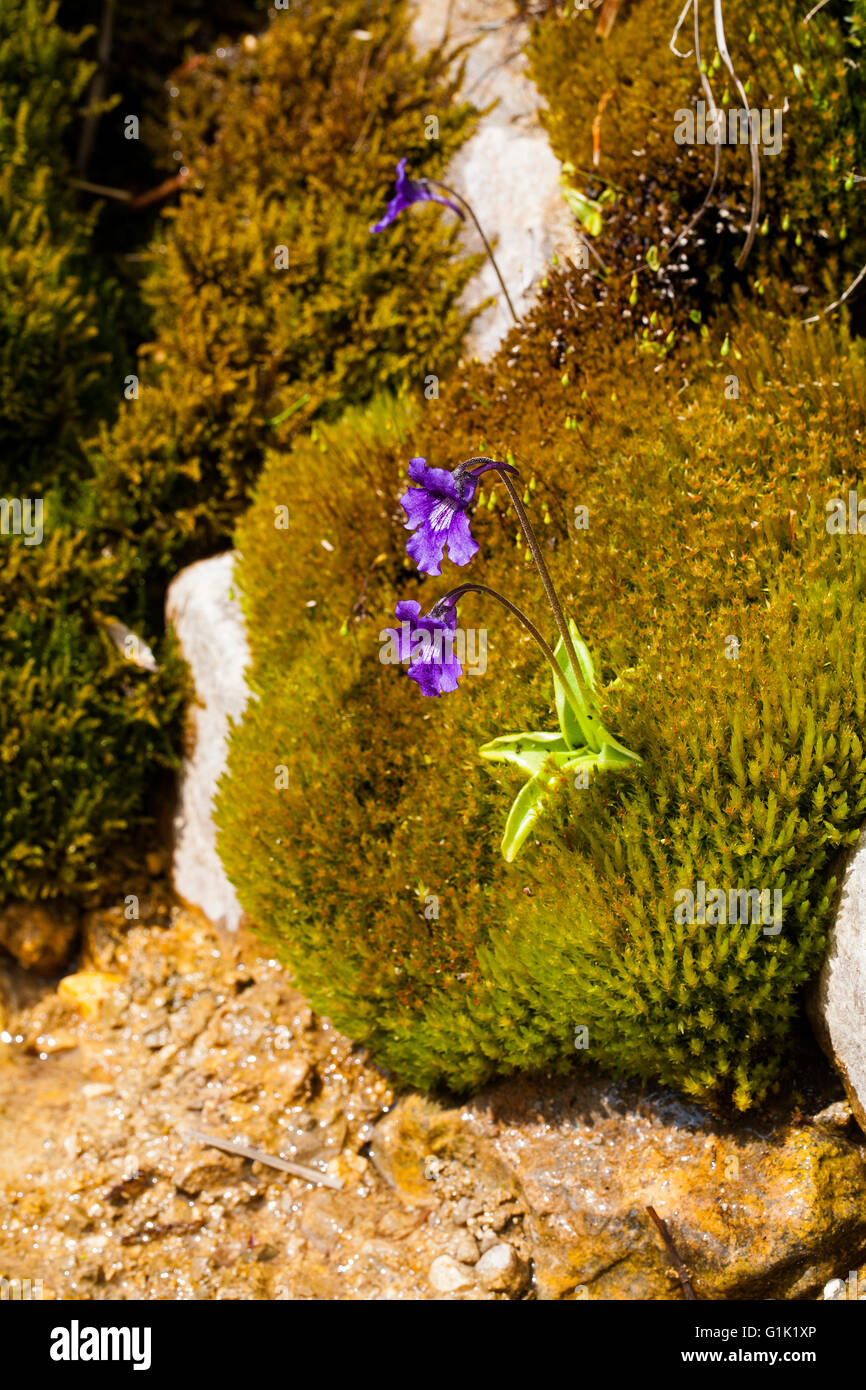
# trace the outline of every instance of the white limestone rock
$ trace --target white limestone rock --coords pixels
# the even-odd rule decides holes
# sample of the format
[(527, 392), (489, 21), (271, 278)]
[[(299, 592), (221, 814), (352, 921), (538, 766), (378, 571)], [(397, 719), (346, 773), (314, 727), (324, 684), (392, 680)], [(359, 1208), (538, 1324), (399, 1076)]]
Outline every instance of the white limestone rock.
[(177, 575), (168, 588), (165, 613), (177, 636), (183, 656), (189, 665), (196, 694), (189, 713), (193, 738), (192, 753), (184, 759), (180, 779), (178, 804), (175, 816), (172, 874), (175, 891), (187, 904), (200, 908), (211, 921), (233, 931), (238, 927), (243, 911), (217, 855), (212, 799), (226, 763), (230, 719), (240, 719), (250, 695), (244, 677), (250, 654), (239, 599), (233, 588), (235, 553), (228, 552), (192, 565)]
[[(422, 52), (435, 46), (447, 31), (449, 49), (470, 39), (477, 40), (465, 55), (466, 69), (460, 96), (481, 108), (496, 100), (495, 108), (482, 117), (476, 131), (452, 162), (444, 179), (470, 202), (488, 239), (493, 242), (497, 261), (518, 316), (530, 306), (554, 254), (577, 258), (582, 244), (562, 193), (561, 168), (538, 117), (542, 99), (526, 72), (527, 62), (522, 50), (528, 38), (529, 26), (517, 13), (513, 0), (416, 0), (411, 39)], [(513, 323), (492, 267), (487, 260), (464, 294), (467, 307), (494, 294), (498, 302), (475, 321), (467, 340), (467, 351), (483, 361), (490, 360)], [(482, 243), (467, 218), (462, 237), (467, 250), (483, 251)]]

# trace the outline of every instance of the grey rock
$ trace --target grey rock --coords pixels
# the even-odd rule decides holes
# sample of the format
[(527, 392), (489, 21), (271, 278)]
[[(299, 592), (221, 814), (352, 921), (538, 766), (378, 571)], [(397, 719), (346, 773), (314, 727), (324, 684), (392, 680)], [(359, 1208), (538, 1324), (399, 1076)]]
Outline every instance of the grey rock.
[[(488, 239), (494, 243), (495, 255), (518, 316), (530, 306), (555, 253), (576, 257), (581, 246), (574, 221), (563, 198), (560, 167), (538, 116), (542, 101), (526, 70), (525, 47), (530, 25), (517, 14), (512, 0), (416, 0), (412, 34), (416, 47), (426, 51), (440, 42), (447, 29), (451, 45), (474, 40), (466, 54), (462, 94), (480, 107), (497, 102), (480, 120), (476, 130), (454, 159), (443, 179), (470, 202)], [(496, 303), (475, 320), (467, 341), (468, 350), (483, 361), (492, 357), (513, 323), (491, 264), (486, 260), (464, 295), (467, 307), (493, 295)], [(483, 251), (483, 244), (467, 218), (461, 235), (468, 250)]]
[(853, 1112), (862, 1128), (866, 1132), (866, 834), (864, 830), (845, 870), (835, 917), (830, 931), (827, 956), (809, 1001), (809, 1013), (819, 1042), (840, 1073)]

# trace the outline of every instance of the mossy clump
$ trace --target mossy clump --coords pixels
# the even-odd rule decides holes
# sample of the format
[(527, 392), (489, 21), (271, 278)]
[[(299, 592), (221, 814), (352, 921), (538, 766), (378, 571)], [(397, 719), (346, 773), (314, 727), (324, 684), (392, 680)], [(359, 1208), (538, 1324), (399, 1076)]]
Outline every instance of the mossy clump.
[[(676, 15), (651, 0), (637, 0), (621, 10), (607, 39), (598, 37), (595, 12), (548, 11), (535, 27), (529, 50), (531, 72), (549, 106), (544, 118), (556, 153), (568, 165), (570, 183), (581, 195), (607, 199), (600, 234), (592, 240), (606, 265), (603, 275), (591, 259), (592, 278), (610, 281), (634, 277), (631, 316), (648, 343), (661, 347), (672, 330), (679, 335), (691, 317), (705, 321), (736, 287), (763, 295), (767, 305), (795, 314), (817, 313), (848, 285), (866, 259), (857, 175), (866, 155), (866, 69), (859, 19), (842, 3), (827, 5), (805, 26), (802, 5), (782, 0), (757, 8), (743, 0), (727, 0), (723, 8), (729, 52), (750, 104), (761, 116), (761, 198), (758, 236), (743, 269), (737, 270), (750, 218), (752, 178), (748, 144), (721, 145), (720, 179), (705, 213), (691, 232), (674, 245), (701, 207), (713, 181), (714, 151), (712, 144), (676, 143), (684, 112), (697, 113), (697, 102), (706, 100), (695, 61), (691, 12), (678, 35), (679, 58), (670, 49)], [(716, 48), (712, 4), (701, 4), (701, 57), (717, 103), (727, 115), (743, 104)], [(777, 133), (782, 147), (772, 154)]]
[[(125, 355), (137, 309), (122, 306), (111, 273), (118, 259), (100, 243), (92, 196), (75, 188), (74, 167), (93, 69), (80, 55), (94, 34), (72, 35), (30, 0), (15, 0), (0, 17), (0, 205), (7, 233), (0, 256), (0, 312), (7, 329), (0, 353), (0, 481), (6, 499), (41, 503), (43, 538), (0, 534), (2, 671), (0, 675), (0, 898), (87, 897), (96, 891), (123, 843), (148, 834), (163, 770), (178, 762), (184, 682), (173, 641), (160, 639), (165, 582), (183, 563), (226, 541), (269, 442), (288, 440), (303, 421), (330, 414), (409, 373), (446, 370), (456, 360), (469, 316), (456, 306), (475, 262), (457, 252), (455, 226), (433, 209), (400, 220), (384, 238), (368, 229), (386, 204), (398, 157), (407, 154), (416, 172), (438, 172), (472, 127), (471, 109), (457, 104), (443, 53), (414, 57), (403, 0), (294, 4), (262, 33), (187, 60), (170, 83), (168, 123), (155, 143), (168, 160), (176, 149), (193, 173), (182, 200), (157, 229), (142, 293), (156, 341), (141, 348), (138, 365)], [(171, 45), (196, 8), (191, 4), (174, 16)], [(220, 7), (236, 34), (243, 6)], [(108, 92), (102, 134), (119, 118)], [(135, 663), (144, 646), (152, 648), (158, 669)], [(95, 155), (96, 174), (108, 168), (105, 139)], [(439, 140), (427, 140), (429, 114), (437, 116)]]
[(57, 4), (44, 8), (33, 0), (12, 0), (0, 10), (0, 373), (0, 480), (7, 494), (22, 487), (38, 492), (76, 476), (82, 466), (81, 434), (112, 408), (118, 394), (106, 380), (106, 366), (117, 345), (111, 332), (109, 309), (114, 301), (113, 285), (101, 282), (89, 257), (94, 215), (82, 215), (68, 184), (71, 167), (64, 144), (93, 69), (79, 57), (83, 36), (66, 32), (56, 21)]
[[(467, 1091), (495, 1074), (591, 1059), (619, 1074), (663, 1081), (704, 1100), (752, 1107), (777, 1084), (789, 1057), (804, 985), (822, 960), (839, 852), (855, 840), (866, 813), (863, 660), (866, 568), (855, 538), (827, 530), (827, 506), (861, 481), (866, 350), (839, 325), (807, 330), (783, 316), (820, 306), (866, 251), (847, 226), (851, 171), (862, 157), (858, 28), (833, 8), (823, 29), (801, 34), (802, 16), (783, 0), (760, 18), (726, 5), (730, 45), (756, 107), (789, 105), (782, 153), (764, 157), (764, 226), (743, 275), (734, 268), (748, 224), (748, 152), (727, 149), (716, 204), (672, 258), (665, 251), (699, 208), (712, 173), (712, 152), (674, 142), (675, 113), (700, 95), (695, 68), (669, 54), (671, 19), (648, 2), (624, 7), (605, 42), (587, 14), (548, 13), (532, 44), (533, 72), (549, 102), (552, 143), (586, 196), (611, 190), (596, 246), (605, 264), (552, 269), (537, 309), (488, 367), (466, 366), (433, 404), (412, 387), (272, 452), (239, 532), (240, 575), (253, 651), (254, 698), (234, 736), (218, 809), (221, 855), (245, 905), (313, 1001), (405, 1082)], [(487, 629), (486, 678), (465, 674), (458, 694), (429, 702), (382, 657), (397, 600), (417, 596), (424, 610), (465, 575), (448, 567), (440, 582), (420, 581), (407, 559), (400, 497), (411, 455), (445, 468), (484, 452), (517, 464), (555, 582), (590, 647), (604, 684), (604, 724), (644, 760), (633, 772), (558, 790), (517, 861), (504, 864), (498, 841), (520, 778), (483, 764), (477, 747), (504, 732), (554, 727), (549, 674), (529, 642), (475, 594), (460, 600), (460, 626)], [(473, 531), (481, 546), (471, 578), (506, 592), (554, 637), (522, 537), (501, 488), (485, 485), (474, 502)], [(740, 892), (766, 893), (781, 905), (781, 928), (741, 905)], [(681, 920), (703, 883), (712, 911)], [(286, 501), (293, 517), (287, 531), (276, 520)], [(705, 48), (719, 96), (718, 59)]]
[[(155, 341), (141, 352), (138, 396), (126, 403), (114, 428), (104, 430), (93, 458), (96, 475), (110, 501), (102, 510), (103, 533), (126, 539), (143, 574), (161, 575), (227, 541), (269, 444), (287, 441), (314, 417), (333, 418), (345, 407), (412, 375), (446, 371), (455, 363), (469, 318), (457, 305), (475, 263), (457, 252), (457, 219), (432, 209), (401, 219), (382, 236), (369, 233), (392, 191), (396, 160), (406, 155), (414, 173), (439, 173), (473, 126), (471, 108), (454, 103), (455, 84), (441, 50), (416, 58), (409, 45), (406, 0), (353, 0), (337, 5), (316, 0), (277, 14), (263, 34), (186, 65), (173, 78), (168, 127), (180, 167), (191, 171), (186, 191), (157, 236), (143, 294), (152, 311)], [(430, 114), (438, 120), (438, 139), (428, 139)]]
[[(184, 702), (188, 694), (184, 670), (173, 641), (158, 642), (148, 627), (143, 603), (110, 557), (95, 553), (88, 533), (54, 494), (45, 501), (42, 544), (28, 546), (22, 536), (0, 535), (3, 552), (3, 589), (0, 607), (0, 641), (4, 655), (0, 683), (0, 900), (64, 897), (84, 901), (96, 894), (109, 871), (120, 866), (119, 853), (136, 856), (153, 828), (153, 793), (161, 771), (177, 767)], [(142, 642), (125, 650), (110, 638), (109, 624), (124, 623)], [(155, 647), (159, 670), (146, 670), (130, 659), (147, 643)]]
[[(115, 289), (92, 254), (93, 216), (81, 214), (71, 188), (67, 141), (91, 73), (80, 57), (82, 38), (58, 26), (55, 5), (47, 11), (32, 0), (12, 0), (0, 13), (0, 216), (4, 225), (0, 261), (0, 651), (0, 899), (62, 896), (81, 899), (95, 892), (124, 835), (144, 833), (154, 770), (175, 765), (184, 687), (180, 662), (169, 643), (161, 648), (149, 628), (137, 582), (87, 524), (94, 507), (83, 440), (116, 406), (122, 360), (114, 330)], [(160, 671), (147, 673), (125, 659), (106, 633), (111, 620), (127, 625), (159, 651)]]
[[(461, 415), (461, 393), (437, 407), (383, 401), (270, 456), (238, 538), (256, 695), (234, 736), (218, 809), (221, 854), (243, 902), (315, 1003), (405, 1082), (467, 1090), (495, 1074), (589, 1058), (619, 1073), (660, 1080), (707, 1100), (760, 1101), (784, 1069), (803, 985), (821, 961), (839, 850), (854, 840), (866, 812), (863, 673), (866, 563), (854, 537), (829, 534), (825, 506), (861, 480), (866, 352), (840, 331), (742, 327), (730, 336), (727, 359), (695, 353), (668, 376), (636, 352), (625, 383), (616, 359), (575, 382), (542, 356), (568, 299), (556, 281), (534, 327), (490, 369), (478, 368), (465, 387), (476, 409)], [(460, 600), (460, 624), (487, 628), (487, 673), (441, 701), (428, 700), (379, 654), (398, 598), (418, 596), (424, 608), (466, 574), (447, 565), (441, 581), (419, 579), (406, 559), (399, 498), (412, 454), (444, 467), (483, 450), (518, 462), (555, 581), (604, 675), (604, 721), (644, 762), (635, 772), (560, 791), (518, 861), (504, 864), (498, 839), (519, 780), (480, 762), (478, 744), (513, 729), (554, 727), (549, 676), (522, 632), (475, 594)], [(506, 498), (493, 486), (478, 498), (472, 527), (481, 547), (471, 577), (505, 591), (554, 635)], [(779, 891), (784, 906), (781, 932), (765, 934), (762, 922), (678, 924), (677, 893), (713, 888)], [(275, 526), (275, 506), (291, 497), (291, 528)], [(589, 529), (575, 528), (576, 507), (588, 508)]]

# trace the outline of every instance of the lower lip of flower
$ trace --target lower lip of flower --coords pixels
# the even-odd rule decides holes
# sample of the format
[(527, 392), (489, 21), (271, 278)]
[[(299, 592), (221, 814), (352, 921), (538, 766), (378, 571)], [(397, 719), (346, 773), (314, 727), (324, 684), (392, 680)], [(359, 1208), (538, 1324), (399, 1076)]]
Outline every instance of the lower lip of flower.
[(432, 529), (437, 531), (447, 529), (450, 525), (455, 509), (453, 503), (443, 499), (430, 510), (429, 523)]

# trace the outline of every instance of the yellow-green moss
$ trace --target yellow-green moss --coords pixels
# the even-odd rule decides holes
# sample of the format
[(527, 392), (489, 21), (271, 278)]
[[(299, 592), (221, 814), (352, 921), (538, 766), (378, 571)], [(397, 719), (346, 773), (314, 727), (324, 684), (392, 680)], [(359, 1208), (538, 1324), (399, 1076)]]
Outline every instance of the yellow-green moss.
[[(727, 360), (690, 358), (686, 390), (637, 352), (625, 378), (616, 357), (574, 384), (541, 356), (568, 299), (556, 280), (521, 353), (471, 376), (464, 393), (437, 408), (381, 403), (270, 458), (239, 536), (257, 695), (232, 742), (229, 775), (220, 795), (221, 853), (243, 901), (315, 1003), (405, 1081), (467, 1089), (495, 1073), (588, 1057), (620, 1073), (663, 1079), (693, 1094), (750, 1104), (764, 1095), (784, 1066), (803, 984), (821, 959), (836, 851), (854, 837), (866, 811), (863, 721), (864, 563), (855, 538), (828, 536), (823, 503), (860, 479), (866, 372), (863, 348), (829, 331), (763, 335), (745, 326), (730, 341)], [(412, 454), (446, 467), (485, 447), (500, 457), (511, 447), (537, 511), (546, 509), (548, 563), (607, 680), (622, 677), (607, 699), (606, 721), (645, 761), (639, 772), (563, 793), (517, 863), (504, 866), (497, 849), (515, 779), (480, 764), (477, 745), (503, 730), (551, 725), (549, 681), (530, 645), (477, 595), (461, 601), (461, 623), (488, 627), (488, 672), (446, 699), (426, 702), (399, 669), (378, 662), (379, 636), (400, 597), (418, 596), (427, 607), (463, 571), (420, 582), (405, 556), (399, 497)], [(783, 933), (765, 937), (760, 925), (720, 928), (674, 924), (674, 893), (701, 878), (709, 885), (780, 888), (785, 896)], [(501, 491), (485, 489), (472, 521), (481, 549), (472, 576), (507, 592), (550, 628)], [(291, 529), (274, 528), (274, 506), (292, 497)], [(574, 1052), (574, 1027), (589, 1027), (589, 1052)], [(589, 507), (589, 530), (574, 530), (574, 506)], [(289, 768), (289, 790), (275, 789), (276, 766)], [(424, 916), (430, 894), (438, 898), (439, 918)], [(738, 660), (726, 658), (731, 634), (740, 640)], [(739, 398), (725, 395), (731, 375), (738, 374)]]
[[(131, 538), (137, 563), (149, 574), (164, 572), (226, 539), (270, 444), (286, 441), (315, 417), (333, 418), (346, 406), (415, 374), (422, 381), (434, 353), (438, 371), (455, 364), (468, 317), (457, 304), (475, 262), (457, 255), (455, 217), (430, 208), (399, 220), (384, 236), (369, 233), (393, 189), (395, 163), (405, 155), (416, 173), (438, 173), (472, 127), (470, 107), (457, 104), (441, 50), (417, 59), (409, 48), (406, 0), (353, 0), (339, 4), (314, 1), (277, 14), (259, 38), (185, 67), (175, 76), (169, 123), (181, 164), (194, 172), (189, 187), (157, 236), (144, 294), (153, 311), (155, 342), (140, 355), (140, 397), (126, 404), (114, 429), (102, 431), (94, 466), (110, 502), (102, 509), (105, 533)], [(439, 118), (439, 139), (427, 140), (424, 121), (431, 112)]]

